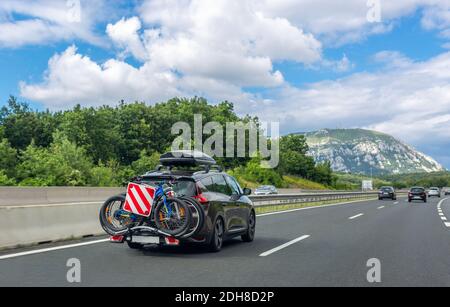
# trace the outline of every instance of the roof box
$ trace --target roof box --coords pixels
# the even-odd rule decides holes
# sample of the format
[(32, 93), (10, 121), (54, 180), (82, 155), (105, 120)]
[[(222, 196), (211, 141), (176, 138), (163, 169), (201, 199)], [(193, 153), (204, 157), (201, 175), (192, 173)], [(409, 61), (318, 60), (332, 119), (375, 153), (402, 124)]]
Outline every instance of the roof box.
[(215, 165), (216, 161), (208, 155), (204, 153), (199, 151), (185, 150), (180, 150), (178, 151), (174, 151), (166, 153), (160, 156), (160, 163), (164, 166), (200, 166), (205, 165), (203, 166)]

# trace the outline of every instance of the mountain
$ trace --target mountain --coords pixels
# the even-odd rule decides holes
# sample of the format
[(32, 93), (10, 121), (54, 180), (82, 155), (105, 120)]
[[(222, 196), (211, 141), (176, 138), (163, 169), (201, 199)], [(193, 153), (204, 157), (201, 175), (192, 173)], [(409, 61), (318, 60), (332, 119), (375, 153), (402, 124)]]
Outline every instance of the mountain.
[(333, 169), (340, 172), (368, 174), (372, 173), (375, 175), (442, 171), (446, 169), (429, 156), (417, 151), (413, 148), (389, 135), (375, 131), (359, 129), (325, 129), (314, 132), (303, 133), (306, 137), (310, 150), (310, 154), (319, 162), (330, 161)]

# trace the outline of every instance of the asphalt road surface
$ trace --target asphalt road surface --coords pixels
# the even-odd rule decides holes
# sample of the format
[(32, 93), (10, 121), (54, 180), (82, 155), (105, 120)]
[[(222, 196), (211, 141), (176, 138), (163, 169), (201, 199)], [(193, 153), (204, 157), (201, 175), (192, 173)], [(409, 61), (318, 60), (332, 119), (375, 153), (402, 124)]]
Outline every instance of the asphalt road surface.
[[(433, 198), (426, 204), (419, 202), (410, 204), (402, 198), (397, 201), (371, 201), (260, 216), (257, 220), (257, 237), (253, 243), (243, 243), (239, 238), (228, 242), (220, 253), (208, 253), (205, 249), (190, 247), (163, 248), (149, 248), (144, 251), (132, 250), (125, 245), (113, 244), (95, 239), (80, 242), (69, 242), (23, 250), (6, 251), (0, 254), (0, 286), (206, 286), (450, 286), (450, 200)], [(69, 269), (66, 265), (69, 258), (79, 258), (81, 267), (81, 283), (69, 283), (65, 277)], [(367, 282), (368, 259), (377, 258), (381, 265), (381, 283)], [(32, 250), (39, 253), (11, 255)], [(54, 250), (55, 245), (63, 248)], [(76, 244), (66, 249), (68, 244)]]

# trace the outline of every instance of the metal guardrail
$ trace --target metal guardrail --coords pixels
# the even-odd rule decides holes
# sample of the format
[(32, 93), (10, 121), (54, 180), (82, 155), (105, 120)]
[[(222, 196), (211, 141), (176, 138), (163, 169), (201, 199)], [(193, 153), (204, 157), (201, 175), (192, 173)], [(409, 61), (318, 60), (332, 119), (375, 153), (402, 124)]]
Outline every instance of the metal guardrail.
[(331, 201), (334, 200), (359, 198), (368, 197), (366, 198), (378, 196), (378, 192), (345, 192), (343, 193), (325, 193), (303, 194), (285, 194), (263, 195), (251, 195), (250, 198), (254, 203), (255, 206), (260, 207), (277, 205), (292, 204), (327, 201)]

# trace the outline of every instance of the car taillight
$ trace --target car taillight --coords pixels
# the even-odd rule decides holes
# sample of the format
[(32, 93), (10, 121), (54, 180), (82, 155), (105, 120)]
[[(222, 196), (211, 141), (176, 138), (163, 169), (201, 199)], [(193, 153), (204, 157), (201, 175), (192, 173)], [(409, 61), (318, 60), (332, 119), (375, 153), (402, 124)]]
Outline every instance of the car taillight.
[(196, 185), (197, 195), (192, 198), (194, 198), (199, 202), (204, 205), (208, 204), (209, 201), (208, 200), (202, 193), (201, 189), (198, 185), (197, 183)]
[(202, 204), (206, 204), (208, 203), (208, 199), (203, 195), (201, 194), (199, 194), (193, 197)]

